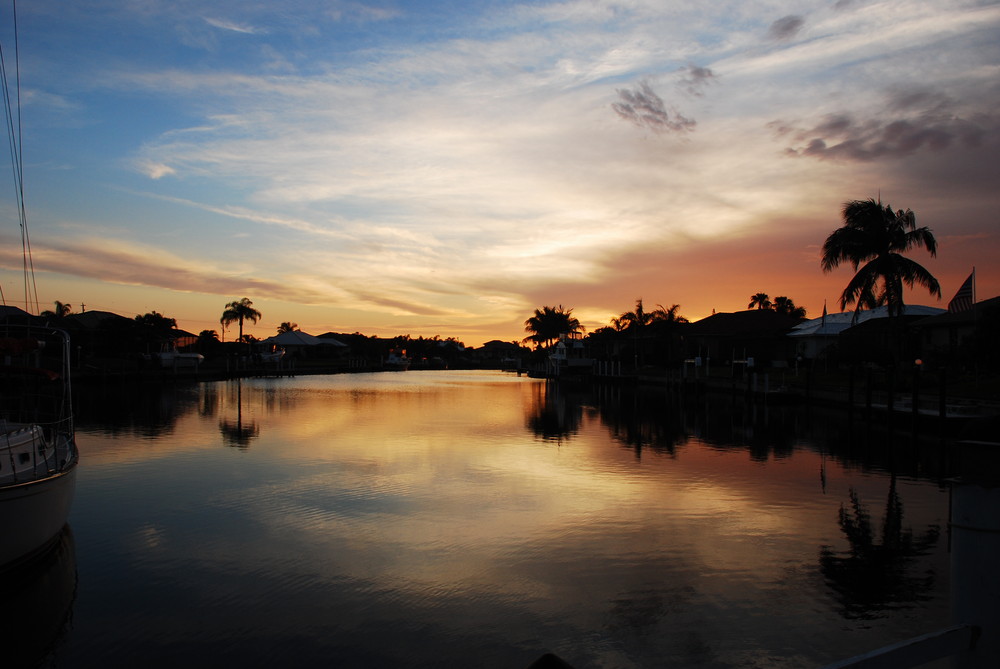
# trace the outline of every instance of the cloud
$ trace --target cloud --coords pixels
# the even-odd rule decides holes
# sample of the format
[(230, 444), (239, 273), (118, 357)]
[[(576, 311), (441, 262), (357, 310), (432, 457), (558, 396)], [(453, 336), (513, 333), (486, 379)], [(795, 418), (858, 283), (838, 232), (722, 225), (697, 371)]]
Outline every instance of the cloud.
[(786, 41), (795, 37), (803, 27), (805, 22), (802, 16), (794, 15), (788, 15), (773, 22), (769, 28), (768, 33), (768, 38), (777, 41)]
[(653, 90), (647, 82), (641, 82), (637, 88), (630, 90), (617, 89), (620, 101), (612, 104), (614, 111), (622, 118), (631, 122), (640, 127), (647, 128), (659, 133), (664, 132), (685, 132), (692, 131), (696, 125), (696, 121), (685, 117), (672, 107), (667, 107), (662, 99)]
[(681, 81), (688, 93), (695, 96), (701, 96), (704, 94), (703, 89), (714, 82), (718, 78), (711, 68), (698, 66), (691, 64), (680, 70), (686, 74)]
[(965, 119), (957, 114), (956, 105), (946, 96), (926, 90), (912, 89), (896, 92), (888, 96), (883, 107), (889, 114), (885, 117), (872, 116), (866, 117), (846, 111), (829, 113), (811, 127), (800, 129), (779, 121), (770, 125), (778, 135), (792, 134), (799, 144), (786, 149), (790, 155), (836, 160), (866, 162), (884, 158), (894, 158), (906, 156), (926, 150), (941, 151), (956, 144), (969, 149), (981, 147), (988, 139), (996, 138), (1000, 125), (996, 116), (983, 113), (975, 113)]
[(245, 34), (258, 34), (264, 32), (254, 27), (240, 24), (222, 19), (218, 19), (210, 17), (201, 17), (205, 22), (212, 26), (223, 30)]
[(136, 160), (134, 163), (137, 170), (152, 179), (156, 180), (165, 176), (177, 174), (175, 169), (163, 163), (150, 160)]

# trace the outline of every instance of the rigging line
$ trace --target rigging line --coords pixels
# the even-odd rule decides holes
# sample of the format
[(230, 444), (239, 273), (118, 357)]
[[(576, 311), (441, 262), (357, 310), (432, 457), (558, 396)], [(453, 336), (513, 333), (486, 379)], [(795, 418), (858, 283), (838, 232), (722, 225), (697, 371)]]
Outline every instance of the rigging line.
[(12, 0), (12, 22), (14, 35), (15, 99), (11, 100), (10, 85), (6, 70), (6, 61), (3, 57), (2, 46), (0, 46), (0, 69), (2, 69), (2, 82), (7, 131), (11, 156), (12, 169), (14, 177), (18, 214), (22, 240), (22, 267), (24, 286), (25, 309), (31, 309), (32, 303), (37, 314), (39, 307), (38, 296), (31, 251), (30, 236), (28, 232), (23, 180), (23, 128), (21, 120), (19, 57), (19, 39), (17, 23), (16, 0)]
[[(0, 43), (0, 84), (2, 84), (5, 115), (5, 127), (7, 134), (15, 194), (19, 216), (22, 208), (21, 203), (21, 192), (17, 186), (21, 181), (18, 169), (17, 150), (17, 138), (14, 130), (12, 109), (6, 69), (6, 60), (3, 53), (2, 43)], [(4, 296), (3, 303), (7, 304)]]
[(15, 53), (15, 78), (17, 98), (17, 104), (18, 168), (19, 178), (18, 185), (20, 192), (20, 214), (25, 252), (25, 286), (26, 308), (31, 304), (28, 297), (33, 297), (34, 313), (39, 313), (39, 303), (31, 250), (30, 237), (28, 230), (24, 190), (23, 135), (22, 127), (19, 44), (19, 36), (16, 5), (16, 0), (12, 0)]

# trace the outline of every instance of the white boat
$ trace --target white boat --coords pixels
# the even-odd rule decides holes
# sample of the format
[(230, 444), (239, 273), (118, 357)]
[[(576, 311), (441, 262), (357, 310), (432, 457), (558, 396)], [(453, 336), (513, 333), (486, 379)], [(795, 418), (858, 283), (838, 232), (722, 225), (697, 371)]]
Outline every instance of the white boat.
[(67, 522), (75, 488), (76, 471), (79, 457), (74, 434), (69, 373), (69, 337), (62, 331), (47, 327), (2, 325), (0, 329), (0, 539), (0, 569), (12, 566), (41, 552), (54, 542)]
[(408, 370), (411, 364), (411, 359), (405, 355), (405, 351), (399, 352), (391, 350), (383, 362), (383, 369), (390, 371), (404, 371)]
[(204, 360), (204, 356), (197, 353), (184, 353), (172, 351), (153, 354), (152, 358), (159, 363), (160, 367), (165, 368), (198, 368)]
[[(67, 522), (74, 493), (78, 458), (73, 421), (70, 380), (70, 349), (68, 333), (55, 328), (33, 325), (34, 319), (22, 311), (23, 316), (8, 317), (0, 322), (0, 570), (15, 565), (53, 545)], [(33, 265), (27, 240), (27, 218), (25, 214), (20, 132), (8, 134), (14, 176), (25, 269), (25, 302), (29, 303), (27, 286), (34, 286)], [(4, 68), (3, 87), (7, 126), (12, 130), (20, 127), (20, 108), (13, 109), (10, 103), (20, 99), (10, 95), (8, 73)], [(19, 86), (19, 74), (13, 81)]]

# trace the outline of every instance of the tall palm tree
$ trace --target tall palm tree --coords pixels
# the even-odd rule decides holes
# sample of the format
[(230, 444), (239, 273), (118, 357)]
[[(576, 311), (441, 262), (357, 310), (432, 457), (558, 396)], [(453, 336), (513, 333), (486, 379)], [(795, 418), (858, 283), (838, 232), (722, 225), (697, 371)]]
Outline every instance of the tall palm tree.
[(890, 316), (899, 316), (904, 312), (903, 285), (912, 288), (915, 283), (926, 287), (931, 294), (940, 298), (941, 290), (937, 279), (918, 263), (901, 254), (915, 247), (925, 247), (932, 256), (936, 256), (936, 240), (928, 227), (916, 228), (914, 212), (899, 210), (894, 212), (891, 207), (873, 199), (846, 202), (843, 209), (844, 225), (830, 234), (824, 243), (821, 263), (824, 272), (830, 272), (844, 262), (850, 262), (856, 273), (843, 292), (840, 299), (841, 310), (851, 303), (857, 303), (857, 311), (887, 305)]
[(533, 315), (525, 321), (525, 331), (531, 334), (523, 340), (535, 342), (536, 347), (542, 345), (548, 345), (562, 334), (577, 332), (583, 329), (578, 319), (572, 316), (572, 309), (564, 309), (561, 304), (557, 307), (544, 306), (541, 310), (536, 308)]
[(755, 307), (758, 309), (769, 309), (773, 307), (768, 294), (761, 292), (759, 292), (751, 296), (747, 309), (751, 309)]
[(58, 319), (66, 317), (72, 313), (72, 305), (55, 300), (54, 303), (54, 308), (51, 310), (43, 310), (40, 315), (47, 318), (56, 318)]
[(239, 300), (228, 303), (220, 319), (220, 323), (224, 328), (234, 322), (238, 322), (239, 326), (239, 341), (243, 341), (243, 328), (244, 320), (249, 320), (256, 324), (261, 317), (261, 313), (252, 306), (252, 301), (248, 298), (244, 297)]

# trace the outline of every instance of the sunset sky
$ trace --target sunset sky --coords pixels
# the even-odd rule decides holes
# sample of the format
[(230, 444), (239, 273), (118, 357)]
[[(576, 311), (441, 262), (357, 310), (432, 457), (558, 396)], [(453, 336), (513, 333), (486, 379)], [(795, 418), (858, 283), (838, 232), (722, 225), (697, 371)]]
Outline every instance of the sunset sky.
[[(216, 328), (226, 302), (249, 296), (264, 318), (246, 331), (265, 338), (286, 320), (313, 334), (358, 331), (369, 335), (454, 336), (475, 347), (490, 339), (522, 339), (524, 321), (538, 306), (563, 304), (591, 331), (643, 299), (648, 308), (677, 303), (692, 321), (718, 311), (744, 310), (754, 292), (788, 296), (814, 316), (834, 310), (852, 269), (822, 274), (818, 254), (847, 200), (877, 197), (897, 208), (911, 208), (938, 239), (938, 258), (911, 253), (941, 281), (943, 300), (908, 290), (907, 302), (943, 307), (975, 266), (979, 299), (1000, 295), (1000, 134), (1000, 3), (968, 0), (682, 2), (671, 0), (524, 2), (432, 0), (323, 1), (35, 0), (17, 3), (25, 193), (39, 300), (44, 310), (55, 300), (131, 316), (156, 309), (190, 332)], [(0, 280), (7, 305), (24, 306), (14, 187), (1, 189)], [(8, 79), (14, 72), (11, 8), (5, 1), (0, 20)]]

